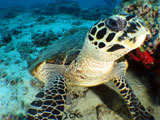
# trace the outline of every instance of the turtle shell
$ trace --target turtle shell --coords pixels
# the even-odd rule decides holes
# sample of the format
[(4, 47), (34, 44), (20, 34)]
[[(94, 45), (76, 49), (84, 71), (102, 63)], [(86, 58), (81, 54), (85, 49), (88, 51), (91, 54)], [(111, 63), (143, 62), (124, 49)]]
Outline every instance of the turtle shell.
[(39, 57), (29, 66), (29, 70), (32, 74), (33, 69), (34, 70), (44, 61), (49, 62), (47, 63), (57, 64), (61, 65), (62, 64), (68, 65), (77, 57), (79, 53), (82, 48), (85, 37), (86, 34), (88, 29), (86, 28), (77, 32), (72, 35), (67, 36), (61, 39), (54, 42), (53, 43), (51, 46), (41, 53)]

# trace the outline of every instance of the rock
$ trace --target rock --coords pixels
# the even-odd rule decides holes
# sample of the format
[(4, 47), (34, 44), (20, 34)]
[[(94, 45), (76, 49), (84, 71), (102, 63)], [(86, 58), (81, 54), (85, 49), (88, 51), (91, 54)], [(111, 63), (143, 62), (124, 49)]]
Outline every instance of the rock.
[(37, 46), (38, 47), (46, 46), (50, 44), (51, 41), (54, 41), (58, 39), (58, 38), (54, 33), (52, 30), (47, 30), (49, 31), (45, 31), (42, 33), (33, 33), (31, 36), (31, 38), (33, 42), (33, 44)]
[(17, 49), (21, 54), (25, 54), (25, 53), (29, 54), (33, 53), (35, 49), (33, 44), (30, 42), (21, 42), (17, 44)]
[(7, 53), (14, 50), (14, 48), (13, 44), (6, 46), (6, 48), (4, 50), (5, 53)]
[(10, 31), (12, 33), (10, 34), (17, 35), (19, 34), (22, 33), (22, 30), (15, 28)]
[(11, 42), (12, 38), (11, 34), (7, 32), (6, 33), (2, 33), (2, 39), (1, 37), (2, 41), (2, 42), (7, 43)]
[(42, 24), (52, 24), (57, 20), (53, 18), (46, 18), (48, 19), (44, 19), (41, 23)]
[(46, 18), (43, 16), (41, 16), (37, 18), (37, 21), (40, 22), (44, 20)]
[[(156, 1), (144, 0), (134, 0), (136, 1), (128, 0), (124, 0), (114, 11), (114, 13), (118, 14), (120, 13), (131, 14), (135, 15), (141, 19), (149, 29), (151, 33), (151, 39), (150, 37), (146, 38), (145, 42), (144, 42), (140, 48), (141, 49), (137, 49), (130, 53), (133, 54), (128, 56), (133, 60), (141, 63), (142, 64), (143, 64), (146, 69), (150, 69), (153, 70), (153, 68), (158, 66), (159, 67), (158, 69), (160, 70), (160, 63), (159, 65), (160, 58), (157, 57), (159, 56), (156, 52), (158, 48), (159, 50), (160, 40), (160, 36), (159, 32), (160, 28), (160, 11), (159, 13), (160, 8), (158, 4), (159, 4), (159, 1), (155, 0)], [(142, 60), (138, 61), (139, 60), (135, 58), (138, 58)]]
[(36, 50), (35, 45), (34, 47), (33, 43), (29, 42), (21, 42), (17, 44), (17, 49), (20, 54), (21, 58), (27, 61), (28, 64), (32, 63), (34, 58), (33, 57), (33, 52), (37, 51)]

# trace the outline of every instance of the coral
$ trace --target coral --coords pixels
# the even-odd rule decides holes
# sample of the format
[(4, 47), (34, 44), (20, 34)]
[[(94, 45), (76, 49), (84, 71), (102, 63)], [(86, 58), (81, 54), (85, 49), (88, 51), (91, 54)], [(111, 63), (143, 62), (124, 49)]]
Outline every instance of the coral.
[(141, 63), (147, 71), (149, 71), (147, 75), (151, 76), (150, 77), (149, 81), (155, 94), (156, 94), (157, 100), (159, 99), (159, 104), (160, 102), (160, 94), (159, 90), (160, 86), (160, 46), (160, 31), (159, 33), (160, 27), (160, 9), (159, 5), (160, 5), (158, 0), (134, 0), (136, 1), (128, 0), (124, 0), (122, 4), (121, 2), (121, 5), (115, 9), (115, 13), (122, 13), (133, 14), (137, 16), (142, 19), (142, 20), (150, 30), (152, 36), (153, 37), (149, 39), (147, 38), (141, 47), (133, 51), (128, 54), (128, 58), (133, 61), (135, 61)]
[(146, 68), (151, 68), (152, 66), (152, 69), (155, 61), (155, 60), (151, 54), (147, 51), (146, 51), (142, 53), (140, 50), (141, 49), (137, 49), (133, 52), (130, 52), (129, 54), (132, 59), (138, 62), (142, 62)]
[(40, 16), (37, 18), (37, 22), (40, 22), (44, 20), (46, 18), (44, 16)]
[(35, 50), (34, 45), (30, 42), (21, 42), (17, 44), (17, 49), (20, 53), (25, 54), (25, 53), (30, 54), (34, 52)]
[(1, 36), (1, 42), (6, 43), (7, 43), (11, 42), (12, 38), (11, 34), (9, 32), (5, 32), (1, 34), (2, 38)]
[(31, 54), (36, 51), (36, 49), (33, 44), (34, 43), (28, 42), (19, 42), (16, 47), (17, 47), (17, 49), (20, 54), (21, 58), (27, 61), (27, 63), (32, 63), (33, 62), (33, 58), (32, 58)]
[(55, 20), (54, 18), (49, 18), (45, 19), (40, 23), (45, 24), (52, 24), (56, 21)]
[(16, 35), (20, 34), (21, 32), (22, 34), (22, 30), (14, 28), (14, 29), (11, 30), (11, 34)]
[(36, 20), (38, 24), (53, 24), (56, 20), (57, 19), (52, 17), (38, 16), (38, 18)]
[(122, 13), (133, 14), (137, 16), (143, 20), (146, 25), (150, 30), (152, 35), (152, 38), (150, 39), (146, 39), (143, 45), (139, 48), (134, 51), (130, 54), (129, 54), (132, 59), (138, 62), (140, 62), (148, 69), (154, 68), (152, 67), (155, 66), (159, 66), (159, 68), (155, 67), (158, 69), (160, 69), (160, 66), (157, 61), (160, 61), (157, 57), (160, 53), (158, 55), (157, 53), (158, 45), (160, 45), (160, 36), (159, 32), (160, 28), (160, 14), (158, 2), (157, 0), (153, 1), (147, 0), (141, 1), (143, 0), (134, 0), (136, 1), (128, 0), (124, 0), (119, 7), (116, 8), (114, 12), (117, 13)]
[(33, 33), (31, 36), (31, 38), (33, 42), (33, 44), (37, 46), (38, 47), (46, 46), (50, 44), (52, 40), (53, 41), (54, 41), (58, 39), (58, 38), (54, 33), (52, 30), (47, 30), (49, 31), (45, 31), (42, 33)]
[(13, 44), (11, 44), (7, 46), (6, 47), (4, 50), (5, 53), (7, 53), (14, 50), (14, 48)]

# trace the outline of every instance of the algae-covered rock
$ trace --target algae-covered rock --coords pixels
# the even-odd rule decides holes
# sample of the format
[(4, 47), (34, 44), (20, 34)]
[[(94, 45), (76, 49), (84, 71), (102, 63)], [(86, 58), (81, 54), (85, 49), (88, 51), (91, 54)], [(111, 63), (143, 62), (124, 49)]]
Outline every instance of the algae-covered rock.
[(49, 31), (45, 31), (42, 33), (33, 33), (31, 37), (32, 40), (34, 45), (38, 47), (46, 46), (50, 44), (52, 40), (53, 41), (54, 41), (58, 39), (58, 35), (57, 37), (52, 30), (47, 30)]
[(160, 10), (159, 1), (157, 0), (151, 0), (153, 1), (147, 0), (129, 0), (123, 0), (123, 1), (119, 6), (118, 5), (114, 11), (114, 13), (118, 14), (120, 13), (124, 13), (131, 14), (135, 15), (141, 19), (150, 30), (152, 35), (152, 39), (148, 39), (143, 45), (144, 49), (149, 51), (153, 55), (158, 45), (159, 44), (160, 44), (159, 40), (160, 38), (159, 29), (160, 31)]
[(11, 42), (12, 38), (11, 34), (7, 32), (2, 34), (2, 38), (1, 38), (3, 43), (7, 43)]

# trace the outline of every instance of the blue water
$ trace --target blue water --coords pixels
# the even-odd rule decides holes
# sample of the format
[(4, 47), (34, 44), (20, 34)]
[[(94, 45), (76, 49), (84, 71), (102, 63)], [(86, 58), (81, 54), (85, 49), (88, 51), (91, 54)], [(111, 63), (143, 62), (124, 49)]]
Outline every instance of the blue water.
[[(18, 6), (16, 5), (23, 7), (29, 7), (36, 4), (43, 4), (54, 3), (58, 0), (0, 0), (0, 8), (4, 8), (9, 7)], [(123, 0), (70, 0), (70, 1), (74, 1), (78, 2), (79, 5), (83, 8), (88, 8), (94, 6), (104, 6), (104, 5), (112, 8), (113, 7), (114, 7), (122, 1)], [(68, 1), (69, 0), (62, 0), (64, 1)]]

